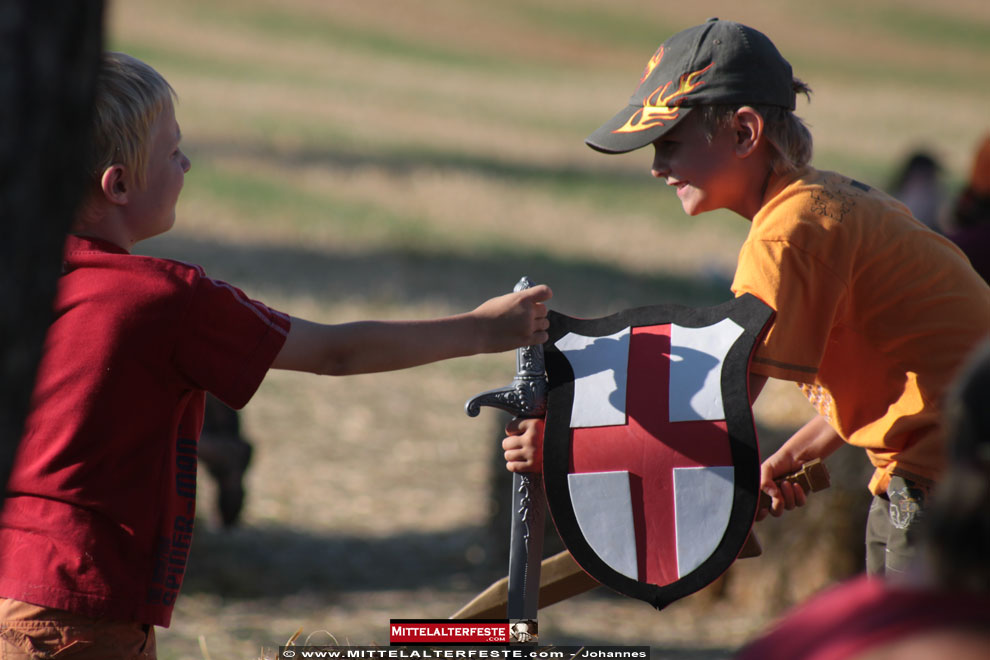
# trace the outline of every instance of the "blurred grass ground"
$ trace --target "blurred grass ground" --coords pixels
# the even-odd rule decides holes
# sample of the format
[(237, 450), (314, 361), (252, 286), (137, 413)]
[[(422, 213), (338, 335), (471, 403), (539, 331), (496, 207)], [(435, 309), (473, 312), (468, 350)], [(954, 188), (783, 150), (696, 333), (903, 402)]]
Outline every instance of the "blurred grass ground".
[[(197, 263), (273, 306), (316, 320), (422, 317), (461, 311), (510, 288), (522, 274), (555, 287), (554, 308), (573, 315), (598, 316), (631, 306), (666, 301), (703, 305), (722, 300), (747, 223), (726, 212), (688, 219), (671, 193), (648, 176), (649, 154), (606, 157), (585, 148), (582, 139), (624, 103), (645, 60), (667, 35), (713, 16), (742, 21), (766, 31), (816, 93), (797, 107), (816, 135), (816, 163), (883, 188), (911, 149), (927, 147), (944, 163), (949, 189), (959, 187), (978, 137), (990, 128), (990, 6), (983, 0), (951, 0), (935, 6), (920, 0), (734, 3), (706, 0), (675, 6), (642, 0), (417, 0), (170, 0), (119, 0), (109, 5), (109, 46), (143, 58), (164, 74), (180, 93), (177, 113), (192, 164), (174, 230), (141, 249)], [(159, 634), (162, 659), (203, 658), (202, 637), (212, 659), (256, 658), (296, 632), (326, 631), (351, 644), (387, 643), (388, 618), (446, 617), (491, 581), (487, 491), (496, 416), (468, 419), (460, 408), (470, 395), (510, 381), (515, 360), (502, 354), (458, 360), (399, 373), (336, 379), (274, 372), (243, 413), (245, 432), (257, 446), (242, 529), (223, 534), (212, 527), (212, 484), (201, 479), (200, 523), (187, 579), (171, 628)], [(789, 519), (764, 523), (765, 557), (734, 566), (725, 580), (659, 614), (643, 604), (595, 592), (545, 610), (540, 629), (547, 642), (651, 644), (658, 656), (699, 659), (724, 657), (785, 607), (851, 570), (845, 558), (853, 517), (834, 514), (856, 508), (865, 459), (855, 453), (838, 457), (849, 481)], [(811, 414), (792, 386), (775, 384), (756, 406), (765, 450)]]

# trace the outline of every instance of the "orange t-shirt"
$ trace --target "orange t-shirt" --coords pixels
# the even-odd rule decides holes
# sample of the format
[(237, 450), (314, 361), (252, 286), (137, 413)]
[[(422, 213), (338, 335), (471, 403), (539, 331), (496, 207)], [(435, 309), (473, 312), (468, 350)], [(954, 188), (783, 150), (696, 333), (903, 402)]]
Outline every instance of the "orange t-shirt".
[(882, 192), (841, 175), (807, 167), (769, 189), (741, 251), (732, 288), (735, 294), (752, 293), (777, 310), (774, 322), (755, 354), (751, 371), (765, 376), (796, 381), (818, 410), (848, 443), (865, 448), (876, 470), (869, 487), (873, 493), (883, 493), (893, 472), (924, 481), (934, 481), (943, 469), (944, 451), (939, 426), (942, 398), (976, 345), (990, 334), (990, 289), (956, 246), (915, 220), (903, 205)]

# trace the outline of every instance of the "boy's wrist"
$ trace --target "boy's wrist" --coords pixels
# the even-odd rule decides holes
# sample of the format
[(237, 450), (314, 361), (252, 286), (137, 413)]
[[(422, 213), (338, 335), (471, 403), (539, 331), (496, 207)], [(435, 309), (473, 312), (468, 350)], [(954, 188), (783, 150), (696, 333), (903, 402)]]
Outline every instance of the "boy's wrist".
[(491, 320), (480, 313), (476, 309), (461, 316), (462, 324), (461, 330), (464, 338), (465, 355), (473, 355), (492, 352), (489, 339)]

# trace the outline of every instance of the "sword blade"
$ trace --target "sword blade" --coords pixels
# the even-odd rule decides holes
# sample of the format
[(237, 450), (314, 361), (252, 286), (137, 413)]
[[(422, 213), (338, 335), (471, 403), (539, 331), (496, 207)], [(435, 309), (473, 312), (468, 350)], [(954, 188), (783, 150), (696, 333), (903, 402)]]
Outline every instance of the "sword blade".
[(513, 478), (512, 511), (508, 581), (507, 614), (510, 620), (523, 619), (536, 620), (539, 607), (539, 596), (540, 574), (544, 540), (545, 500), (541, 473), (514, 473)]

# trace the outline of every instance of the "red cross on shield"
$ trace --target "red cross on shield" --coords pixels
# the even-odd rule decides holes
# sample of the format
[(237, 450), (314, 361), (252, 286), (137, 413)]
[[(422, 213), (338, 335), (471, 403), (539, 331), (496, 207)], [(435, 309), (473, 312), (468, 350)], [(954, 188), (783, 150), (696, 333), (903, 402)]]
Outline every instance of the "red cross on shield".
[(772, 309), (749, 294), (712, 308), (698, 308), (664, 305), (633, 309), (600, 319), (577, 319), (551, 312), (550, 340), (544, 345), (549, 388), (544, 447), (544, 478), (550, 512), (562, 539), (580, 566), (602, 584), (660, 608), (707, 585), (725, 571), (739, 553), (755, 517), (759, 482), (759, 453), (748, 393), (748, 368), (753, 350), (772, 315)]

